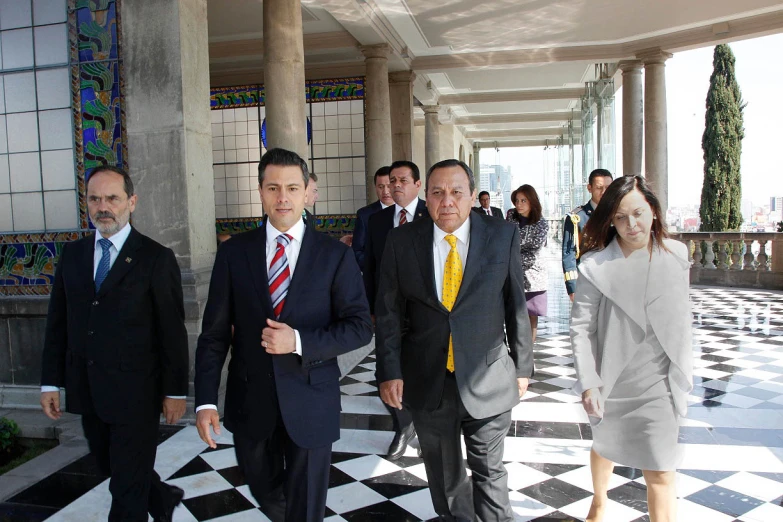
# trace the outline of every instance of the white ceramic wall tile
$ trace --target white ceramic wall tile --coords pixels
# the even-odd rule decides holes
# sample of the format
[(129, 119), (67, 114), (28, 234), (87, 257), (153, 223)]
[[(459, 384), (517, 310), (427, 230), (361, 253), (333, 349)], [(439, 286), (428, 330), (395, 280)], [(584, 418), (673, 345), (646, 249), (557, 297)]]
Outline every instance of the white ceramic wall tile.
[(351, 130), (352, 142), (357, 143), (364, 143), (364, 129), (362, 128), (355, 128)]
[[(344, 187), (353, 185), (353, 176), (352, 172), (340, 172), (339, 177), (340, 175), (340, 186)], [(347, 198), (342, 198), (345, 199)]]
[[(219, 193), (224, 193), (226, 189), (226, 179), (224, 178), (216, 178), (218, 179), (214, 179), (213, 185), (216, 193), (221, 192)], [(225, 204), (225, 193), (223, 197)]]
[(352, 128), (357, 129), (363, 129), (364, 127), (364, 115), (362, 114), (353, 114), (351, 117), (352, 124)]
[(6, 112), (5, 103), (5, 96), (4, 79), (4, 75), (0, 75), (0, 114), (4, 114)]
[(261, 217), (263, 214), (263, 208), (261, 204), (260, 203), (258, 204), (251, 204), (251, 217)]
[(352, 159), (350, 158), (344, 158), (344, 157), (339, 159), (339, 170), (342, 171), (351, 171), (352, 169)]
[(35, 74), (31, 71), (22, 73), (6, 74), (4, 77), (4, 82), (5, 112), (10, 113), (36, 111), (36, 101)]
[(234, 122), (227, 122), (223, 124), (223, 135), (227, 137), (230, 136), (236, 136), (236, 123)]
[(310, 105), (312, 113), (311, 111), (312, 116), (323, 116), (324, 114), (324, 103), (313, 103)]
[[(218, 151), (223, 151), (223, 139), (222, 135), (217, 137), (213, 137), (212, 140), (212, 148), (213, 152)], [(214, 158), (213, 156), (213, 160), (214, 162)]]
[(328, 187), (319, 187), (320, 201), (322, 203), (328, 201), (332, 199), (331, 197), (330, 188)]
[(352, 175), (353, 175), (353, 184), (359, 186), (365, 187), (366, 181), (365, 177), (365, 173), (363, 171), (361, 172), (354, 171)]
[(339, 115), (350, 114), (351, 110), (350, 101), (338, 101), (337, 104), (337, 112)]
[(226, 205), (216, 205), (215, 210), (216, 218), (219, 219), (223, 219), (227, 217), (227, 210)]
[(234, 191), (226, 192), (226, 201), (227, 205), (234, 205), (238, 204), (238, 193), (236, 190), (232, 190)]
[(77, 202), (75, 189), (66, 191), (60, 191), (44, 192), (44, 210), (46, 230), (67, 230), (76, 228), (78, 224)]
[(222, 137), (223, 135), (223, 124), (221, 123), (212, 123), (211, 128), (211, 134), (214, 140), (215, 137)]
[(259, 149), (257, 148), (250, 148), (248, 154), (248, 160), (252, 162), (256, 161), (254, 162), (260, 161), (261, 154)]
[(249, 160), (249, 153), (248, 149), (244, 148), (245, 149), (238, 149), (236, 152), (236, 161), (239, 162), (248, 162)]
[(338, 127), (340, 130), (347, 129), (351, 129), (351, 115), (349, 114), (342, 114), (338, 116)]
[(339, 143), (339, 131), (337, 130), (329, 130), (325, 131), (325, 143), (328, 144), (335, 144)]
[(241, 217), (240, 214), (240, 209), (239, 205), (227, 205), (228, 213), (228, 217), (231, 218), (236, 218)]
[(49, 150), (73, 148), (72, 114), (70, 109), (54, 109), (56, 110), (40, 111), (38, 114), (41, 133), (40, 140), (41, 150)]
[(239, 166), (235, 164), (230, 164), (225, 166), (225, 167), (226, 178), (236, 178), (239, 174), (238, 175)]
[(258, 130), (254, 128), (249, 134), (248, 139), (248, 144), (251, 149), (256, 148), (254, 149), (258, 149), (261, 147), (260, 138), (260, 134)]
[(350, 101), (351, 107), (351, 112), (352, 114), (356, 114), (363, 115), (364, 113), (364, 100), (352, 100)]
[(216, 191), (215, 194), (215, 204), (219, 206), (225, 206), (226, 202), (226, 193), (223, 191)]
[(353, 187), (353, 198), (357, 200), (366, 197), (366, 189), (364, 185), (356, 185), (356, 183)]
[(235, 141), (237, 150), (238, 149), (247, 149), (248, 147), (248, 137), (246, 134), (236, 135), (236, 141)]
[(326, 116), (335, 115), (337, 114), (337, 103), (339, 102), (325, 102), (323, 103), (324, 107), (324, 113)]
[(222, 110), (210, 110), (210, 114), (211, 122), (214, 124), (223, 122), (223, 117)]
[(355, 171), (359, 171), (364, 172), (365, 170), (365, 159), (366, 158), (363, 157), (359, 158), (354, 158), (353, 161), (353, 170)]
[(40, 191), (42, 189), (41, 182), (41, 176), (39, 155), (36, 151), (31, 153), (9, 154), (9, 165), (11, 185), (11, 191), (15, 193), (22, 192)]
[(347, 143), (341, 142), (339, 145), (338, 152), (340, 157), (350, 157), (352, 154), (352, 145), (351, 143)]
[(15, 231), (43, 231), (45, 226), (42, 195), (39, 191), (34, 193), (12, 194), (13, 219)]
[(0, 115), (0, 153), (8, 153), (7, 133), (6, 120), (6, 115)]
[(238, 193), (238, 201), (240, 205), (250, 204), (250, 191), (248, 190), (239, 190)]
[(249, 204), (240, 204), (239, 207), (239, 217), (250, 217), (252, 212), (251, 207), (252, 206), (248, 203)]
[(341, 205), (340, 201), (329, 201), (327, 204), (327, 213), (332, 214), (337, 214), (341, 213)]
[(338, 146), (335, 142), (334, 144), (327, 144), (326, 147), (326, 152), (325, 156), (328, 158), (333, 158), (338, 156), (339, 154)]
[(223, 150), (214, 151), (213, 149), (213, 162), (216, 163), (224, 163), (225, 161), (225, 154)]
[(36, 25), (53, 24), (67, 21), (66, 0), (33, 0), (33, 23)]
[(223, 165), (213, 165), (213, 175), (215, 179), (225, 178), (225, 171), (226, 167)]
[[(235, 122), (235, 131), (236, 135), (247, 135), (248, 133), (248, 126), (247, 121), (246, 119), (244, 120)], [(246, 117), (246, 113), (244, 116)], [(234, 116), (237, 117), (237, 115)]]
[(246, 108), (236, 108), (238, 109), (234, 109), (234, 113), (235, 121), (238, 122), (246, 122), (248, 118), (247, 117), (247, 113), (248, 109)]
[(353, 213), (354, 213), (367, 204), (366, 198), (366, 194), (360, 199), (354, 200), (354, 208)]
[(223, 153), (225, 154), (224, 162), (227, 163), (235, 163), (237, 160), (237, 155), (236, 150), (227, 150)]
[(226, 178), (226, 190), (229, 192), (236, 192), (238, 189), (238, 182), (237, 178)]
[(314, 145), (313, 148), (313, 157), (320, 158), (322, 158), (326, 156), (326, 149), (325, 145)]
[(363, 157), (365, 152), (364, 148), (364, 144), (363, 142), (361, 143), (352, 143), (351, 146), (352, 156), (361, 156)]
[[(246, 191), (250, 190), (249, 178), (247, 176), (244, 176), (237, 178), (237, 189), (240, 191)], [(249, 202), (249, 198), (248, 201), (246, 202)]]
[(341, 213), (344, 214), (349, 214), (354, 212), (354, 205), (353, 200), (350, 200), (346, 201), (341, 201), (340, 206), (341, 204)]
[(34, 28), (35, 50), (35, 62), (37, 66), (55, 65), (68, 63), (68, 53), (67, 24), (61, 24), (38, 27)]
[(71, 149), (46, 151), (41, 153), (41, 165), (44, 190), (59, 190), (74, 189), (76, 185), (76, 179), (74, 167), (74, 155)]
[(324, 128), (327, 130), (334, 129), (334, 130), (338, 129), (338, 118), (335, 114), (335, 116), (326, 116), (325, 119), (325, 123)]
[(7, 154), (2, 154), (0, 157), (0, 193), (10, 193), (11, 188), (10, 179), (10, 173)]
[(11, 194), (0, 194), (0, 232), (13, 232), (13, 224), (12, 211)]
[(228, 129), (228, 124), (224, 124), (224, 132), (225, 134), (223, 138), (224, 144), (224, 150), (229, 150), (236, 149), (236, 137), (233, 133), (229, 134)]
[(68, 68), (63, 68), (40, 70), (36, 72), (36, 83), (38, 106), (39, 110), (53, 109), (70, 107), (71, 103), (70, 80), (70, 76)]
[(0, 36), (0, 41), (2, 48), (2, 55), (3, 69), (8, 70), (13, 69), (28, 68), (33, 66), (33, 34), (32, 29), (16, 29), (18, 30), (3, 31)]
[(251, 175), (250, 166), (247, 162), (243, 164), (239, 164), (235, 166), (235, 169), (231, 169), (236, 172), (236, 176), (239, 177), (246, 177)]
[(38, 127), (37, 114), (34, 112), (10, 114), (6, 115), (6, 127), (11, 130), (8, 136), (8, 151), (12, 153), (17, 152), (37, 151), (39, 146), (38, 139)]
[(0, 29), (4, 30), (32, 26), (32, 8), (30, 0), (0, 0)]
[(222, 109), (217, 112), (220, 112), (222, 116), (222, 121), (225, 123), (230, 122), (234, 122), (234, 109)]

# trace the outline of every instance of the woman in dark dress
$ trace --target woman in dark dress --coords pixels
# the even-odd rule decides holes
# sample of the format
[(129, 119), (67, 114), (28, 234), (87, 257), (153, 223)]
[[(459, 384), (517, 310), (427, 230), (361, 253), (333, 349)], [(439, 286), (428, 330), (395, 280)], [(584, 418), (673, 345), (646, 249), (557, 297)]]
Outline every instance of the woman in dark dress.
[(520, 234), (520, 255), (525, 274), (524, 284), (528, 311), (530, 318), (533, 339), (535, 343), (537, 332), (538, 317), (546, 315), (547, 307), (547, 300), (546, 291), (548, 282), (546, 265), (541, 256), (541, 251), (546, 242), (548, 230), (548, 223), (542, 217), (542, 208), (537, 193), (531, 185), (526, 184), (521, 186), (512, 193), (511, 198), (514, 208), (507, 213), (507, 221), (517, 224)]

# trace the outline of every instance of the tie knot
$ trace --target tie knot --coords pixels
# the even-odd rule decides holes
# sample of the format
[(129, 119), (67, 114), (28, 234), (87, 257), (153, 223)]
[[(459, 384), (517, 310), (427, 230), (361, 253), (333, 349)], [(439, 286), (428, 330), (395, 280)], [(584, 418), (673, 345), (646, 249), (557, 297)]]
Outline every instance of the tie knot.
[(452, 249), (456, 247), (457, 237), (451, 234), (449, 234), (445, 236), (445, 239), (448, 243)]
[(112, 245), (111, 241), (105, 238), (101, 238), (98, 242), (104, 252), (109, 251)]
[(276, 239), (278, 244), (282, 245), (284, 247), (288, 246), (293, 238), (288, 234), (279, 234)]

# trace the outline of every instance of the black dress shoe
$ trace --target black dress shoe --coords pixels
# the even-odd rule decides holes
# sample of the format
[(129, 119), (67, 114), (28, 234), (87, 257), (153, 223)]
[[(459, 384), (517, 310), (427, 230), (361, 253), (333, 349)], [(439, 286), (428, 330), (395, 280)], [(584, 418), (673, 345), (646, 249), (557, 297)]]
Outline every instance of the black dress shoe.
[(175, 509), (181, 502), (184, 496), (184, 490), (176, 486), (168, 485), (170, 492), (167, 499), (165, 500), (164, 511), (162, 515), (152, 520), (155, 522), (171, 522), (173, 518), (173, 513)]
[(416, 435), (414, 426), (411, 424), (401, 431), (396, 433), (387, 452), (387, 459), (392, 460), (397, 460), (403, 455), (408, 444)]

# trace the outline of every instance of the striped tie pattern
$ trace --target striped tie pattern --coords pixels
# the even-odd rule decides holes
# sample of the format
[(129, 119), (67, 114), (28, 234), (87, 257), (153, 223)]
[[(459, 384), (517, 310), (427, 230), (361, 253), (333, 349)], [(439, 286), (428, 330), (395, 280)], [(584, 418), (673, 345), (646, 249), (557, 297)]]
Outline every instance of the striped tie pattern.
[[(450, 311), (451, 311), (455, 303), (460, 287), (463, 275), (461, 259), (456, 247), (457, 238), (451, 234), (447, 234), (445, 239), (451, 247), (446, 259), (444, 270), (442, 297), (441, 303)], [(453, 342), (451, 334), (449, 340), (447, 363), (447, 368), (449, 372), (454, 372)]]
[(403, 225), (407, 223), (407, 212), (404, 208), (400, 213), (399, 218), (399, 226)]
[(95, 292), (99, 291), (101, 285), (108, 275), (110, 268), (110, 249), (112, 245), (111, 241), (105, 238), (101, 238), (98, 242), (102, 249), (102, 255), (97, 268), (95, 276)]
[(290, 284), (290, 271), (285, 249), (293, 238), (287, 234), (281, 234), (276, 238), (277, 246), (269, 270), (269, 288), (275, 316), (279, 320)]

